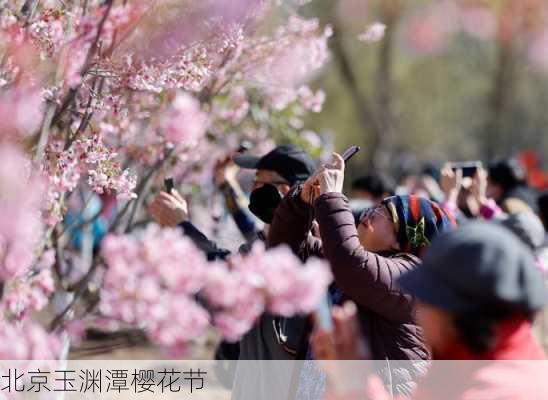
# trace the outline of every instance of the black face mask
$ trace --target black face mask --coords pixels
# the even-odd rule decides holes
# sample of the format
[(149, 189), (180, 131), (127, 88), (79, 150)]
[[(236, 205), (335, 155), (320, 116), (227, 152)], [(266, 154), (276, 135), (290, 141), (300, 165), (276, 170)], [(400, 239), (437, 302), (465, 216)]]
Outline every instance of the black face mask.
[(283, 197), (277, 188), (271, 184), (264, 184), (264, 185), (252, 191), (250, 197), (249, 210), (262, 221), (267, 224), (271, 224), (273, 219), (275, 210), (280, 203)]

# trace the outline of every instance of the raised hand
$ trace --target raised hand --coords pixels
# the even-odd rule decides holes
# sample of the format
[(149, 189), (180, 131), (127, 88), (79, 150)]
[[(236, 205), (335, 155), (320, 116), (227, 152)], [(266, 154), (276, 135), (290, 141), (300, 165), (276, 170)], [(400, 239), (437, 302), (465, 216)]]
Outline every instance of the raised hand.
[(457, 204), (458, 195), (460, 191), (462, 186), (462, 182), (463, 174), (462, 169), (458, 169), (455, 171), (451, 168), (450, 164), (446, 164), (441, 171), (441, 176), (440, 185), (444, 193), (446, 201)]
[(157, 223), (163, 226), (175, 227), (182, 222), (188, 219), (188, 207), (187, 203), (177, 191), (174, 188), (171, 195), (166, 192), (160, 192), (149, 205), (148, 208), (150, 214)]
[(315, 180), (320, 188), (320, 194), (335, 192), (341, 193), (343, 188), (344, 180), (345, 163), (342, 157), (337, 153), (333, 153), (332, 157), (331, 164), (323, 165), (314, 175)]

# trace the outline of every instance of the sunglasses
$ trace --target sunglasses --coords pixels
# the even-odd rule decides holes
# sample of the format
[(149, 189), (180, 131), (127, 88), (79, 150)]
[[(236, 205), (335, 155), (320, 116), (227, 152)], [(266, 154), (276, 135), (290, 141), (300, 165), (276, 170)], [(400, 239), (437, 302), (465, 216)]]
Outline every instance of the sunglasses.
[(391, 220), (390, 216), (386, 214), (387, 213), (382, 210), (387, 210), (385, 206), (382, 204), (378, 204), (380, 205), (363, 210), (359, 217), (359, 223), (361, 224), (367, 221), (365, 220), (370, 221), (377, 217), (381, 217), (387, 219), (388, 221), (392, 221)]

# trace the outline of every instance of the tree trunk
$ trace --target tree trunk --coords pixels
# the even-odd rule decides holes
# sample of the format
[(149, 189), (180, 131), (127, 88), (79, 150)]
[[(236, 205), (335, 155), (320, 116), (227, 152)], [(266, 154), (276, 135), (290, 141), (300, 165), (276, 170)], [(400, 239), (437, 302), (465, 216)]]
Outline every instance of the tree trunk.
[(381, 4), (382, 10), (382, 22), (386, 25), (385, 36), (382, 41), (379, 48), (379, 55), (377, 69), (376, 91), (377, 97), (377, 109), (378, 117), (381, 133), (379, 138), (378, 151), (375, 158), (374, 165), (382, 169), (387, 169), (391, 165), (385, 165), (388, 157), (383, 157), (383, 153), (387, 150), (397, 133), (397, 123), (393, 106), (393, 95), (394, 91), (393, 82), (393, 70), (394, 40), (398, 22), (401, 16), (401, 5), (398, 0)]
[(369, 137), (367, 168), (374, 169), (384, 169), (389, 167), (383, 154), (387, 146), (387, 141), (394, 136), (396, 129), (395, 118), (393, 108), (393, 67), (393, 52), (396, 26), (401, 16), (401, 5), (398, 0), (387, 6), (382, 6), (382, 13), (383, 21), (386, 25), (385, 37), (380, 44), (376, 76), (376, 83), (373, 96), (370, 100), (359, 88), (358, 79), (354, 73), (349, 55), (344, 47), (341, 24), (337, 21), (336, 12), (332, 12), (332, 22), (334, 33), (331, 44), (334, 60), (338, 67), (343, 83), (347, 87), (355, 109), (358, 114), (357, 117), (364, 132)]

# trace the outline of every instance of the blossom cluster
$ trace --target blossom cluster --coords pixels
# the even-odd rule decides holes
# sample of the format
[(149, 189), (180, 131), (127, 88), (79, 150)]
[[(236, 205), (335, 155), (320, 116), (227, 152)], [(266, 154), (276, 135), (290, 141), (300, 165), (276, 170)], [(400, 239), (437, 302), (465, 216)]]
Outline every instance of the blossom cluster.
[(255, 245), (249, 255), (233, 257), (230, 262), (231, 268), (223, 263), (207, 264), (204, 257), (189, 240), (173, 229), (162, 229), (155, 225), (151, 225), (137, 236), (110, 236), (105, 240), (102, 252), (107, 268), (101, 295), (100, 311), (104, 317), (143, 328), (153, 342), (172, 351), (182, 351), (188, 342), (202, 335), (211, 322), (225, 339), (235, 341), (250, 330), (257, 318), (266, 311), (277, 315), (290, 316), (309, 313), (315, 308), (331, 281), (330, 271), (326, 263), (314, 260), (304, 265), (288, 248), (282, 247), (267, 251), (260, 245)]
[(137, 236), (109, 236), (103, 241), (102, 254), (108, 267), (101, 292), (100, 311), (105, 317), (145, 329), (151, 340), (172, 350), (184, 348), (187, 342), (202, 335), (209, 322), (208, 313), (191, 298), (199, 291), (206, 272), (205, 258), (191, 242), (175, 229), (162, 229), (155, 225), (151, 225)]
[(0, 360), (54, 360), (58, 359), (61, 348), (61, 342), (57, 336), (46, 332), (39, 324), (28, 319), (23, 322), (14, 324), (4, 322), (0, 323), (0, 336), (2, 339), (0, 342)]
[(230, 263), (234, 266), (229, 270), (223, 265), (210, 266), (203, 292), (208, 303), (214, 307), (213, 318), (215, 325), (227, 340), (236, 341), (251, 328), (258, 317), (264, 312), (289, 317), (301, 314), (305, 315), (313, 311), (326, 291), (332, 277), (328, 266), (325, 262), (315, 259), (308, 261), (304, 266), (289, 248), (283, 246), (267, 251), (262, 244), (256, 244), (248, 255), (235, 257)]
[(7, 280), (28, 274), (35, 260), (43, 232), (43, 228), (39, 214), (43, 192), (43, 185), (40, 179), (35, 176), (31, 175), (31, 162), (18, 148), (8, 145), (1, 145), (0, 150), (0, 201), (0, 280)]
[[(273, 135), (288, 133), (314, 139), (314, 134), (303, 127), (307, 112), (320, 112), (326, 94), (305, 84), (324, 65), (328, 57), (327, 46), (330, 28), (323, 29), (317, 20), (307, 20), (290, 10), (288, 20), (264, 30), (258, 27), (279, 4), (270, 0), (187, 1), (184, 8), (172, 1), (141, 2), (48, 0), (37, 2), (0, 0), (0, 227), (0, 310), (6, 326), (0, 337), (7, 344), (20, 328), (32, 324), (30, 316), (45, 307), (54, 291), (63, 289), (70, 272), (60, 264), (80, 265), (80, 260), (99, 256), (74, 252), (75, 242), (71, 236), (84, 226), (71, 226), (64, 214), (69, 209), (80, 225), (93, 224), (93, 215), (84, 214), (85, 198), (93, 193), (116, 200), (108, 207), (103, 203), (94, 214), (122, 221), (123, 210), (132, 210), (132, 217), (123, 220), (130, 231), (130, 218), (144, 217), (140, 205), (151, 188), (146, 182), (161, 182), (160, 171), (198, 187), (209, 181), (213, 163), (245, 139), (257, 144), (257, 151), (270, 147)], [(199, 336), (211, 322), (232, 340), (243, 334), (264, 310), (288, 313), (304, 311), (302, 305), (291, 311), (277, 304), (264, 286), (250, 285), (247, 300), (259, 292), (262, 306), (243, 314), (233, 304), (217, 305), (217, 299), (205, 295), (205, 282), (212, 284), (214, 271), (230, 273), (230, 281), (248, 280), (259, 273), (266, 282), (266, 272), (254, 272), (249, 268), (229, 270), (224, 265), (206, 266), (203, 256), (177, 232), (152, 227), (135, 236), (110, 236), (100, 245), (108, 270), (101, 296), (101, 312), (110, 319), (145, 328), (152, 341), (172, 350), (183, 350), (188, 341)], [(35, 340), (46, 346), (49, 336), (35, 328), (28, 328), (29, 335), (19, 335), (31, 348)], [(283, 1), (284, 12), (305, 4), (306, 0)], [(256, 250), (255, 258), (271, 264), (269, 252)], [(297, 71), (281, 70), (287, 60), (297, 61)], [(287, 265), (297, 265), (297, 260), (281, 254)], [(48, 356), (34, 350), (23, 357)], [(132, 208), (124, 202), (143, 196)], [(115, 224), (105, 224), (105, 229), (115, 230)], [(88, 301), (78, 297), (74, 304)]]

